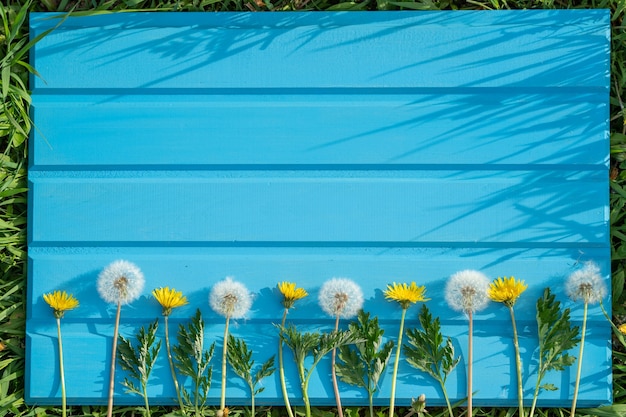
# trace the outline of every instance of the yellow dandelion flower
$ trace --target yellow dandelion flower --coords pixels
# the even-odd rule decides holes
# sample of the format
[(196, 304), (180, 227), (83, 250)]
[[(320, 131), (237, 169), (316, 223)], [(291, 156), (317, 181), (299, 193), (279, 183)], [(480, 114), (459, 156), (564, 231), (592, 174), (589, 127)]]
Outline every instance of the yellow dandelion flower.
[(503, 278), (499, 277), (490, 284), (487, 292), (490, 299), (496, 302), (501, 302), (508, 306), (513, 306), (518, 298), (527, 288), (527, 286), (523, 280), (517, 280), (513, 277), (505, 277)]
[(296, 283), (286, 282), (282, 282), (277, 285), (279, 291), (283, 296), (283, 302), (284, 307), (288, 309), (291, 308), (296, 301), (303, 298), (307, 296), (308, 294), (306, 290), (302, 288), (296, 288)]
[(152, 291), (152, 294), (155, 298), (160, 304), (163, 308), (163, 315), (168, 317), (173, 308), (179, 307), (188, 304), (187, 298), (183, 296), (181, 291), (177, 291), (173, 288), (171, 289), (168, 287), (162, 287)]
[(77, 299), (73, 295), (69, 294), (65, 291), (56, 290), (51, 293), (44, 294), (43, 297), (45, 302), (53, 309), (56, 318), (63, 318), (65, 311), (71, 310), (78, 307), (79, 303)]
[(385, 298), (396, 301), (400, 304), (403, 309), (407, 309), (410, 305), (419, 301), (428, 301), (425, 297), (425, 286), (418, 287), (414, 281), (409, 284), (404, 283), (400, 284), (395, 283), (388, 285), (386, 290), (384, 292)]
[(626, 334), (626, 323), (622, 324), (618, 327), (618, 329), (622, 334)]

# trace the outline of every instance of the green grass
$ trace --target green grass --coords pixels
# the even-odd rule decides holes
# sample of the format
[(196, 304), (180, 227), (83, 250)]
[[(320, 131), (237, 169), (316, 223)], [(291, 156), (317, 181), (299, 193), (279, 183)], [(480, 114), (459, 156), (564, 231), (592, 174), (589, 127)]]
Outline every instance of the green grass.
[[(54, 11), (82, 13), (125, 10), (202, 11), (305, 10), (389, 10), (407, 9), (418, 10), (468, 9), (481, 10), (500, 9), (605, 8), (611, 10), (612, 33), (611, 98), (611, 228), (613, 287), (613, 310), (616, 323), (626, 322), (626, 292), (624, 288), (626, 261), (626, 128), (624, 121), (624, 85), (626, 81), (626, 33), (623, 20), (626, 7), (626, 0), (365, 0), (348, 1), (338, 0), (43, 0), (1, 0), (0, 7), (0, 89), (3, 103), (0, 112), (0, 378), (0, 416), (35, 416), (60, 415), (60, 409), (52, 407), (30, 407), (24, 404), (23, 393), (25, 328), (27, 188), (26, 176), (27, 164), (27, 138), (32, 125), (28, 116), (30, 101), (28, 90), (28, 74), (35, 71), (28, 63), (28, 52), (32, 44), (28, 42), (27, 16), (29, 11)], [(617, 341), (614, 345), (614, 407), (593, 410), (579, 410), (578, 415), (614, 416), (626, 414), (626, 350)], [(70, 415), (101, 417), (107, 411), (102, 407), (72, 407)], [(515, 414), (516, 408), (475, 409), (479, 416), (506, 417)], [(286, 414), (284, 409), (276, 407), (257, 411), (258, 415), (265, 417), (281, 417)], [(133, 407), (119, 407), (115, 411), (116, 416), (141, 415), (140, 411)], [(556, 417), (569, 414), (566, 410), (558, 409), (539, 410), (539, 416)], [(346, 417), (364, 416), (365, 408), (347, 408)], [(334, 417), (332, 410), (316, 408), (312, 414), (321, 417)], [(152, 416), (165, 416), (171, 409), (153, 406)], [(441, 409), (428, 409), (433, 416), (441, 415)], [(398, 412), (402, 416), (410, 413), (409, 408)], [(237, 414), (242, 411), (236, 409), (230, 414)]]

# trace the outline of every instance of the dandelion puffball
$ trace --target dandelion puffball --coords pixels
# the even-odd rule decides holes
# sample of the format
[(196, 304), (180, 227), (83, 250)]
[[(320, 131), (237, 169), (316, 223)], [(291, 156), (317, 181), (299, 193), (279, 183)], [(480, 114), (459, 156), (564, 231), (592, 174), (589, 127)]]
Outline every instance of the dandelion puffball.
[(128, 304), (137, 299), (141, 294), (145, 282), (143, 274), (139, 268), (133, 263), (123, 260), (117, 260), (105, 267), (99, 275), (97, 282), (97, 290), (101, 298), (108, 303), (123, 304)]
[(364, 301), (362, 291), (359, 285), (347, 278), (332, 278), (324, 283), (321, 288), (318, 299), (320, 306), (324, 312), (333, 317), (348, 318), (354, 317), (362, 307)]
[(607, 295), (607, 290), (603, 278), (601, 277), (599, 268), (594, 262), (590, 261), (584, 264), (583, 268), (573, 272), (568, 278), (566, 282), (566, 293), (573, 301), (577, 301), (581, 300), (587, 303), (594, 304), (600, 302)]
[(212, 309), (217, 313), (225, 317), (236, 319), (244, 317), (251, 307), (252, 303), (252, 296), (243, 283), (232, 280), (232, 276), (227, 278), (219, 282), (214, 285), (209, 296), (209, 303)]
[(445, 298), (450, 307), (456, 311), (461, 311), (466, 313), (475, 312), (484, 309), (487, 305), (489, 301), (488, 293), (489, 281), (487, 277), (481, 272), (474, 270), (465, 270), (454, 273), (449, 279), (446, 285), (445, 292)]

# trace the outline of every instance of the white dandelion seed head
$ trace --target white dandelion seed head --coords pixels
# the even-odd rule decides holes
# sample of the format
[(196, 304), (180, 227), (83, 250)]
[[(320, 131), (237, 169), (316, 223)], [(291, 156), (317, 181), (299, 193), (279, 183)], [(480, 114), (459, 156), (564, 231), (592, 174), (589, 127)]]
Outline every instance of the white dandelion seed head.
[(364, 301), (362, 291), (359, 285), (347, 278), (332, 278), (324, 283), (321, 287), (318, 300), (320, 306), (324, 312), (333, 317), (348, 318), (354, 317), (362, 307)]
[(582, 268), (575, 271), (568, 277), (565, 287), (568, 297), (574, 301), (581, 301), (593, 304), (601, 302), (607, 293), (607, 289), (604, 280), (600, 274), (600, 270), (597, 264), (591, 261), (587, 261)]
[(118, 260), (113, 262), (103, 269), (99, 275), (97, 281), (97, 290), (101, 298), (108, 303), (123, 304), (128, 304), (137, 299), (141, 295), (145, 281), (144, 276), (140, 269), (133, 263), (123, 260)]
[(446, 301), (453, 310), (467, 313), (474, 312), (484, 309), (489, 302), (488, 294), (489, 280), (483, 273), (475, 270), (465, 270), (454, 273), (449, 279), (446, 285), (445, 294)]
[(233, 277), (227, 277), (214, 285), (209, 296), (209, 303), (212, 309), (217, 313), (225, 317), (234, 319), (243, 318), (251, 308), (252, 302), (252, 296), (244, 284), (233, 280)]

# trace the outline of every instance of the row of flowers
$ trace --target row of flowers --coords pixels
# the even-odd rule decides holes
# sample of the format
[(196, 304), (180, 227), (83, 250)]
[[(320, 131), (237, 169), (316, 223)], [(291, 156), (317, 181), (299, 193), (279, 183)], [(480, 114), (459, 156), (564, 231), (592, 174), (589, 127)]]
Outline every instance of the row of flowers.
[[(453, 410), (446, 391), (446, 379), (460, 361), (455, 354), (451, 339), (442, 335), (438, 317), (434, 319), (424, 303), (419, 314), (420, 329), (404, 329), (406, 313), (412, 304), (427, 301), (425, 287), (414, 283), (390, 283), (384, 291), (386, 299), (398, 303), (401, 310), (399, 333), (396, 342), (389, 340), (383, 344), (383, 332), (376, 318), (363, 311), (363, 293), (358, 284), (348, 278), (334, 278), (324, 283), (319, 292), (319, 305), (324, 312), (335, 319), (334, 330), (327, 332), (303, 332), (287, 322), (287, 314), (308, 292), (290, 282), (280, 282), (277, 287), (285, 310), (280, 324), (276, 323), (279, 335), (278, 369), (284, 403), (289, 417), (294, 417), (285, 380), (283, 353), (285, 346), (291, 349), (297, 368), (306, 417), (311, 415), (308, 387), (309, 380), (317, 364), (327, 354), (331, 354), (331, 377), (339, 417), (343, 416), (338, 378), (367, 390), (371, 417), (374, 413), (372, 403), (380, 379), (390, 361), (395, 346), (391, 383), (389, 417), (394, 415), (396, 379), (402, 351), (409, 364), (431, 376), (439, 383), (451, 417)], [(568, 277), (566, 284), (567, 295), (573, 300), (582, 302), (584, 306), (582, 330), (570, 323), (568, 309), (562, 309), (548, 287), (537, 302), (539, 361), (537, 380), (529, 416), (533, 417), (539, 391), (557, 388), (540, 384), (547, 371), (562, 370), (577, 360), (567, 352), (579, 344), (578, 366), (570, 415), (575, 414), (580, 378), (588, 304), (601, 303), (607, 291), (596, 263), (589, 262)], [(116, 361), (128, 373), (123, 383), (129, 392), (144, 396), (145, 415), (150, 415), (147, 390), (149, 376), (160, 350), (161, 342), (157, 340), (158, 319), (147, 328), (142, 327), (137, 334), (136, 343), (118, 334), (122, 306), (137, 300), (144, 290), (145, 280), (142, 271), (132, 262), (118, 260), (107, 266), (98, 276), (97, 289), (103, 301), (117, 306), (114, 330), (108, 396), (108, 417), (112, 415)], [(188, 304), (187, 298), (179, 291), (165, 287), (152, 290), (152, 294), (162, 307), (165, 347), (181, 415), (193, 410), (199, 416), (205, 404), (211, 383), (212, 368), (211, 363), (215, 345), (204, 348), (204, 324), (199, 309), (187, 326), (180, 325), (175, 346), (170, 341), (168, 319), (174, 309)], [(474, 313), (485, 308), (490, 300), (501, 303), (510, 311), (517, 377), (519, 416), (525, 417), (522, 369), (514, 310), (515, 302), (527, 288), (525, 282), (511, 277), (502, 277), (490, 282), (483, 273), (473, 270), (465, 270), (453, 274), (446, 283), (445, 298), (450, 308), (464, 313), (468, 321), (467, 373), (467, 413), (472, 416), (472, 334)], [(254, 396), (263, 390), (258, 383), (275, 371), (274, 356), (253, 371), (252, 352), (244, 341), (229, 334), (229, 320), (245, 317), (252, 305), (253, 297), (244, 284), (228, 277), (212, 286), (209, 298), (210, 308), (225, 318), (221, 366), (221, 393), (218, 417), (227, 416), (226, 385), (227, 364), (248, 384), (251, 396), (251, 414), (254, 415)], [(61, 328), (61, 319), (67, 311), (79, 307), (78, 299), (65, 291), (56, 291), (43, 295), (44, 300), (53, 309), (57, 322), (63, 417), (67, 411)], [(421, 396), (411, 404), (416, 414), (424, 413), (425, 398)], [(180, 375), (192, 378), (194, 391), (189, 393), (179, 382)], [(340, 320), (356, 317), (344, 330), (340, 330)], [(405, 333), (409, 342), (403, 345)]]

